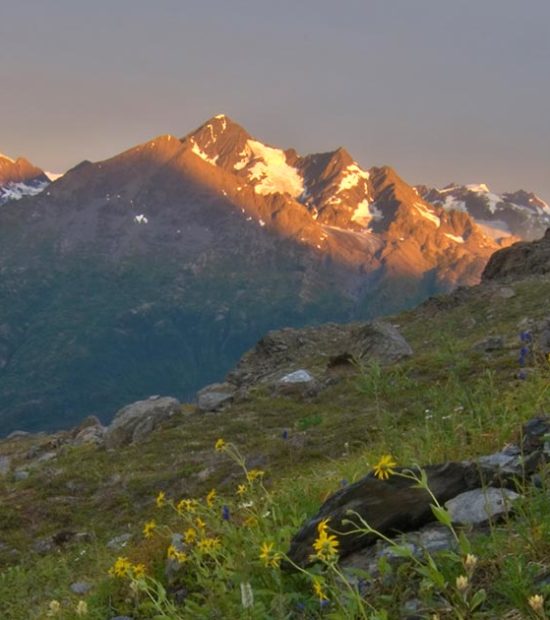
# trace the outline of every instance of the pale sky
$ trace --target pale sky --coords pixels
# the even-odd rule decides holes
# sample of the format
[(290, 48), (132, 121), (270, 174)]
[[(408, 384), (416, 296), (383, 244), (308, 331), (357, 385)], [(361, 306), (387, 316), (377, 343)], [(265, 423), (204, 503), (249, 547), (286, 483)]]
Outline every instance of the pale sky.
[(210, 117), (223, 111), (261, 140), (284, 148), (295, 147), (301, 155), (345, 146), (363, 167), (389, 163), (409, 182), (443, 186), (450, 182), (487, 183), (495, 191), (533, 190), (550, 202), (550, 0), (263, 0), (21, 0), (0, 2), (0, 151), (13, 157), (22, 155), (49, 171), (62, 171), (85, 159), (100, 160), (160, 134), (184, 135)]

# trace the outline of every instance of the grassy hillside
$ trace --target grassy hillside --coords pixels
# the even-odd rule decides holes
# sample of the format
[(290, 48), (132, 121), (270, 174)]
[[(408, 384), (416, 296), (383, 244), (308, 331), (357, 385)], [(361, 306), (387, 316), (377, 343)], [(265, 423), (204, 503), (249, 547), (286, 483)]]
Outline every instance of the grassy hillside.
[[(304, 573), (285, 574), (276, 567), (293, 533), (345, 479), (349, 483), (367, 474), (382, 455), (390, 455), (401, 465), (459, 460), (495, 451), (516, 436), (523, 422), (550, 409), (550, 366), (542, 354), (531, 347), (526, 368), (519, 368), (520, 334), (548, 316), (550, 277), (538, 277), (505, 284), (485, 285), (433, 299), (416, 309), (391, 318), (415, 350), (412, 358), (385, 369), (370, 364), (342, 376), (310, 399), (276, 396), (264, 386), (253, 390), (248, 398), (219, 413), (203, 414), (188, 405), (142, 444), (111, 451), (90, 446), (76, 447), (61, 442), (63, 434), (22, 437), (0, 443), (0, 456), (11, 456), (11, 470), (0, 482), (0, 555), (4, 567), (0, 576), (0, 616), (14, 620), (44, 617), (105, 619), (121, 615), (137, 618), (529, 618), (546, 617), (535, 596), (549, 594), (548, 565), (550, 518), (546, 506), (546, 472), (540, 472), (541, 488), (526, 490), (514, 517), (469, 538), (476, 565), (464, 565), (465, 553), (446, 553), (430, 562), (381, 563), (380, 577), (347, 573), (344, 578), (338, 565), (328, 561)], [(181, 547), (173, 535), (191, 530), (211, 543)], [(499, 346), (490, 352), (474, 345), (492, 335), (503, 337)], [(74, 594), (69, 586), (81, 580), (92, 586), (86, 595)], [(177, 503), (183, 498), (198, 498), (196, 513)], [(310, 359), (304, 365), (315, 374), (325, 361)], [(118, 549), (112, 538), (125, 534), (132, 537)], [(238, 465), (234, 447), (246, 457), (245, 470)], [(22, 468), (29, 471), (28, 478), (16, 480), (13, 473)], [(154, 521), (149, 538), (143, 535), (144, 522)], [(368, 582), (368, 596), (361, 598), (359, 583)], [(213, 449), (219, 437), (227, 443), (224, 450)], [(404, 610), (417, 600), (417, 616)], [(113, 564), (120, 577), (107, 575)], [(467, 585), (455, 579), (467, 575)]]

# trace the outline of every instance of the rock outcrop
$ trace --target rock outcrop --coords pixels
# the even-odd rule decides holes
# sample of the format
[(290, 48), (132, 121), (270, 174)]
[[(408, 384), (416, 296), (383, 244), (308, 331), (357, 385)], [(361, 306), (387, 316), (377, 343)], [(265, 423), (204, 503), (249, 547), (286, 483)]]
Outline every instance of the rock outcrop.
[(519, 278), (532, 275), (540, 275), (550, 273), (550, 227), (541, 240), (530, 242), (519, 242), (507, 248), (498, 251), (492, 255), (482, 274), (482, 281), (501, 280), (507, 278)]
[[(305, 566), (312, 562), (313, 548), (319, 522), (324, 519), (330, 519), (330, 529), (338, 533), (340, 556), (343, 558), (375, 543), (380, 538), (372, 533), (356, 533), (352, 531), (361, 526), (359, 519), (363, 519), (373, 529), (387, 536), (394, 537), (401, 533), (417, 530), (436, 520), (432, 508), (433, 498), (409, 477), (392, 475), (385, 481), (370, 473), (362, 479), (340, 490), (326, 500), (316, 515), (306, 523), (292, 539), (288, 556), (296, 565)], [(446, 505), (452, 519), (457, 523), (479, 524), (508, 511), (518, 494), (509, 488), (529, 481), (539, 465), (549, 459), (545, 447), (545, 436), (550, 429), (550, 417), (540, 417), (529, 421), (523, 426), (520, 444), (507, 446), (502, 452), (482, 457), (475, 461), (452, 462), (424, 467), (429, 489), (440, 505)], [(395, 468), (396, 473), (420, 473), (418, 469)]]
[(176, 399), (171, 397), (165, 397), (153, 396), (146, 400), (138, 401), (128, 405), (119, 410), (105, 432), (104, 440), (106, 448), (116, 448), (133, 443), (138, 443), (150, 434), (158, 425), (161, 421), (179, 412), (181, 408), (180, 402)]

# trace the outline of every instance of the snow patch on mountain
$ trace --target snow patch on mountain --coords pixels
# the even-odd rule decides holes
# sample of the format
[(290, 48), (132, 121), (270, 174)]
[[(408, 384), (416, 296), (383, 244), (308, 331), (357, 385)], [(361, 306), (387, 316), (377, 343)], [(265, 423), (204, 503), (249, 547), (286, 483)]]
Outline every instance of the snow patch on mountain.
[(25, 183), (21, 182), (12, 182), (0, 187), (0, 206), (11, 200), (19, 200), (26, 196), (34, 196), (42, 192), (49, 184), (48, 182)]
[(457, 243), (461, 244), (465, 243), (464, 238), (461, 236), (457, 236), (450, 233), (444, 233), (445, 236), (451, 240)]
[(441, 219), (430, 210), (424, 204), (420, 202), (415, 202), (413, 206), (414, 206), (418, 213), (424, 218), (430, 221), (435, 224), (438, 229), (441, 224)]
[(361, 180), (367, 181), (369, 178), (369, 173), (361, 169), (358, 165), (354, 163), (347, 166), (336, 193), (350, 189), (357, 186)]
[(205, 153), (194, 140), (191, 140), (192, 146), (192, 151), (202, 159), (208, 163), (215, 166), (218, 158), (218, 155), (212, 158)]
[(64, 176), (64, 173), (58, 173), (46, 171), (44, 171), (44, 173), (48, 178), (51, 182), (55, 181)]
[[(253, 164), (249, 170), (249, 180), (259, 182), (254, 185), (255, 192), (264, 195), (279, 193), (287, 193), (296, 199), (304, 193), (304, 182), (297, 169), (287, 164), (286, 155), (282, 150), (267, 146), (260, 142), (253, 140), (246, 140), (253, 159)], [(248, 164), (244, 163), (243, 168)]]

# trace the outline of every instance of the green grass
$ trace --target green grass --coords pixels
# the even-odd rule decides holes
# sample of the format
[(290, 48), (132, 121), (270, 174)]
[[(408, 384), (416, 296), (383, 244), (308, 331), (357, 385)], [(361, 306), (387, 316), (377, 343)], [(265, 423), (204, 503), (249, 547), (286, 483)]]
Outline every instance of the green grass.
[[(187, 407), (141, 445), (115, 451), (86, 447), (61, 449), (58, 458), (32, 470), (29, 479), (14, 483), (9, 478), (0, 483), (1, 560), (5, 567), (0, 577), (0, 616), (14, 620), (45, 617), (51, 599), (61, 602), (60, 618), (74, 618), (79, 598), (70, 592), (69, 584), (82, 578), (94, 585), (86, 599), (91, 619), (126, 613), (135, 618), (361, 618), (360, 603), (342, 588), (342, 582), (332, 571), (315, 569), (332, 603), (321, 609), (312, 592), (312, 576), (283, 574), (263, 567), (258, 557), (261, 542), (272, 541), (282, 553), (303, 519), (316, 512), (324, 497), (338, 489), (342, 478), (351, 482), (365, 475), (382, 454), (392, 454), (401, 464), (424, 464), (463, 459), (497, 450), (516, 436), (524, 421), (550, 408), (550, 368), (541, 358), (526, 381), (517, 380), (520, 323), (527, 317), (538, 321), (546, 315), (550, 281), (535, 278), (515, 285), (516, 297), (496, 304), (494, 289), (466, 291), (457, 307), (434, 308), (433, 302), (394, 318), (416, 353), (413, 357), (387, 369), (367, 363), (357, 375), (344, 378), (308, 400), (274, 397), (260, 389), (225, 413), (204, 415)], [(463, 569), (458, 558), (449, 556), (437, 557), (437, 570), (428, 577), (408, 562), (399, 567), (381, 566), (387, 577), (374, 582), (366, 611), (368, 618), (400, 618), (402, 604), (415, 597), (422, 602), (428, 619), (443, 598), (457, 607), (449, 612), (439, 609), (440, 618), (477, 617), (535, 617), (527, 602), (530, 595), (549, 592), (541, 579), (549, 568), (550, 515), (547, 510), (546, 490), (528, 489), (516, 517), (471, 540), (472, 550), (479, 558), (467, 596), (484, 589), (487, 599), (480, 606), (462, 617), (454, 581)], [(210, 531), (220, 536), (224, 550), (218, 567), (196, 558), (170, 581), (163, 572), (170, 531), (181, 532), (190, 524), (173, 511), (157, 512), (153, 502), (158, 490), (165, 490), (169, 498), (203, 497), (214, 487), (220, 496), (215, 510), (201, 509)], [(250, 467), (265, 470), (267, 494), (255, 488), (257, 526), (241, 526), (248, 512), (240, 508), (234, 492), (244, 475), (238, 466), (212, 449), (220, 435), (238, 446)], [(140, 595), (129, 589), (129, 580), (107, 578), (106, 571), (120, 553), (144, 565), (168, 593), (165, 604), (161, 589), (147, 593), (139, 579)], [(43, 557), (32, 551), (35, 540), (61, 531), (86, 532), (92, 542), (68, 543)], [(0, 454), (12, 454), (16, 467), (25, 465), (24, 453), (35, 443), (48, 444), (49, 437), (0, 443)], [(486, 356), (471, 347), (492, 333), (505, 336), (505, 347)], [(119, 552), (108, 549), (105, 544), (112, 536), (128, 532), (134, 535), (130, 546)], [(256, 606), (242, 610), (240, 583), (252, 583)], [(142, 523), (152, 517), (161, 525), (153, 540), (142, 539)], [(230, 506), (234, 522), (220, 525), (219, 511), (223, 502)], [(189, 593), (184, 605), (172, 603), (178, 588)]]

